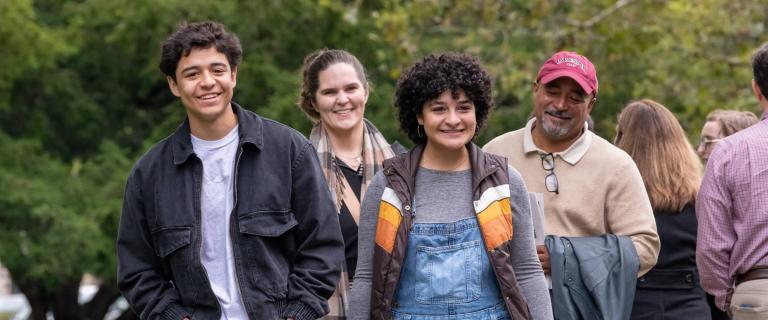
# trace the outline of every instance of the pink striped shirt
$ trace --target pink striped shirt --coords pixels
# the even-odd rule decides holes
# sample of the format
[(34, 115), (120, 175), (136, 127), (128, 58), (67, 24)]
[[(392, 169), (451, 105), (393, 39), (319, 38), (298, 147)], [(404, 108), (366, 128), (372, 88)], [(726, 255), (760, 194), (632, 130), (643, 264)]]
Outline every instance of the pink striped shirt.
[(697, 258), (702, 288), (715, 296), (718, 307), (725, 310), (728, 306), (736, 277), (757, 265), (768, 265), (768, 118), (764, 115), (762, 121), (719, 142), (710, 156), (696, 205), (698, 223)]

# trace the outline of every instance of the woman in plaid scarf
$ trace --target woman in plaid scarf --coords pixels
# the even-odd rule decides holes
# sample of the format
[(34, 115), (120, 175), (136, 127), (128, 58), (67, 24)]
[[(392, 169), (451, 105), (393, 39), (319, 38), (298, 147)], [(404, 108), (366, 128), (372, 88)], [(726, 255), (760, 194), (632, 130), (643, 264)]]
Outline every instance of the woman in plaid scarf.
[(315, 124), (310, 135), (310, 141), (316, 149), (339, 214), (340, 223), (345, 243), (346, 262), (336, 291), (329, 301), (330, 312), (324, 319), (345, 319), (350, 285), (349, 280), (353, 278), (357, 260), (357, 235), (360, 210), (360, 202), (373, 176), (381, 168), (382, 160), (393, 157), (395, 153), (390, 145), (372, 123), (364, 118), (365, 107), (369, 93), (369, 86), (363, 66), (355, 56), (344, 50), (321, 49), (310, 54), (305, 58), (299, 106)]

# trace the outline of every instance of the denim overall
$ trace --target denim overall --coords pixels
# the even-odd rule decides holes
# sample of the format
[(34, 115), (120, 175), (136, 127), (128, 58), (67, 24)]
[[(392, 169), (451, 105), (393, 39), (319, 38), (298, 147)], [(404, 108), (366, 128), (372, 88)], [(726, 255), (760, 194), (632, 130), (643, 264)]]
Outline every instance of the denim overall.
[(476, 218), (472, 217), (451, 223), (419, 223), (414, 225), (408, 236), (408, 245), (403, 267), (395, 296), (396, 303), (391, 312), (394, 320), (492, 320), (511, 319), (501, 298), (498, 286), (487, 255)]

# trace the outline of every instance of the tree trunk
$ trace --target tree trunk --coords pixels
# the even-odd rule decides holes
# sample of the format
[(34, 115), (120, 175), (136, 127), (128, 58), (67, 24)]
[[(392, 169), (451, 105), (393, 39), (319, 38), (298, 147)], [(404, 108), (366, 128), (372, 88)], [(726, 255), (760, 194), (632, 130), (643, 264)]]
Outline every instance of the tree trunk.
[(57, 290), (53, 299), (52, 311), (55, 319), (84, 319), (81, 311), (81, 307), (78, 303), (80, 280), (76, 281), (71, 281), (64, 284)]
[(48, 312), (49, 304), (48, 306), (49, 297), (43, 292), (33, 283), (22, 282), (20, 281), (16, 283), (16, 284), (21, 292), (24, 294), (29, 304), (31, 313), (30, 314), (29, 320), (46, 320), (46, 313)]
[[(110, 306), (121, 296), (119, 291), (115, 285), (112, 285), (104, 283), (100, 285), (98, 290), (92, 299), (84, 305), (82, 306), (83, 310), (83, 314), (87, 320), (102, 320), (108, 311)], [(131, 309), (126, 311), (132, 313)]]
[(139, 320), (139, 317), (135, 314), (131, 308), (126, 309), (121, 316), (116, 319), (118, 320)]
[[(92, 299), (87, 303), (81, 306), (78, 302), (80, 282), (73, 281), (60, 287), (54, 295), (42, 292), (37, 284), (27, 284), (19, 282), (16, 283), (20, 290), (25, 296), (30, 306), (31, 313), (28, 320), (47, 320), (46, 314), (51, 311), (55, 319), (76, 320), (103, 320), (110, 307), (121, 295), (115, 285), (100, 284), (99, 289)], [(139, 318), (129, 307), (117, 320), (138, 320)]]

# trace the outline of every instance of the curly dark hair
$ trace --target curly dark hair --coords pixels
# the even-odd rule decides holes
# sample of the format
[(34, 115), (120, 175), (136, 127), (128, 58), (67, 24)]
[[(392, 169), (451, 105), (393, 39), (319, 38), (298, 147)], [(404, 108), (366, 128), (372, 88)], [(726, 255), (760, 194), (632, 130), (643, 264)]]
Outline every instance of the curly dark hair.
[(494, 105), (492, 97), (492, 80), (489, 74), (482, 66), (479, 60), (475, 57), (459, 53), (446, 53), (438, 55), (428, 55), (419, 60), (398, 79), (395, 92), (395, 106), (398, 110), (398, 116), (401, 131), (405, 133), (411, 141), (417, 144), (422, 144), (426, 142), (426, 137), (419, 132), (417, 116), (421, 114), (425, 103), (438, 97), (447, 90), (451, 90), (455, 99), (458, 95), (459, 88), (463, 90), (468, 98), (474, 103), (477, 126), (476, 134), (484, 126), (490, 111)]
[(191, 24), (183, 22), (178, 26), (177, 30), (168, 37), (162, 44), (161, 60), (159, 64), (160, 70), (166, 75), (176, 80), (175, 74), (179, 62), (183, 56), (188, 56), (192, 49), (206, 49), (211, 47), (215, 47), (217, 51), (223, 54), (227, 57), (231, 69), (236, 69), (242, 58), (242, 48), (239, 40), (237, 36), (225, 30), (224, 26), (220, 23), (212, 21), (205, 21)]
[(364, 89), (368, 90), (369, 85), (364, 68), (358, 59), (352, 54), (347, 51), (339, 49), (329, 49), (325, 48), (312, 52), (305, 57), (302, 69), (302, 85), (301, 83), (298, 105), (311, 120), (316, 123), (320, 120), (320, 114), (314, 109), (315, 94), (319, 86), (319, 73), (325, 70), (332, 65), (338, 63), (346, 63), (353, 67), (359, 80), (362, 84)]

